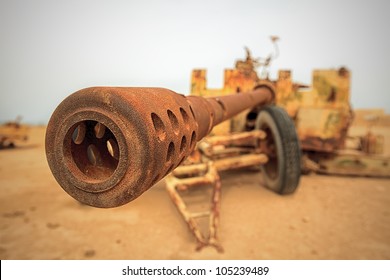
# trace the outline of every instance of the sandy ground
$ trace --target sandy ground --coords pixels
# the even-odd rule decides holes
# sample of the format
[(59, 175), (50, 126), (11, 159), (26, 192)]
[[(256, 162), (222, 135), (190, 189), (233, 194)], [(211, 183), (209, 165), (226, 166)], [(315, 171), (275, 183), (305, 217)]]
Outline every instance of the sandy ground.
[(99, 209), (83, 206), (66, 194), (55, 181), (47, 165), (44, 150), (44, 138), (45, 128), (39, 127), (31, 130), (29, 142), (16, 149), (0, 150), (0, 259), (390, 259), (390, 179), (343, 177), (312, 175), (303, 176), (298, 191), (290, 196), (279, 196), (261, 186), (261, 174), (255, 172), (237, 171), (222, 174), (222, 198), (219, 236), (225, 252), (220, 254), (211, 246), (195, 252), (195, 240), (169, 198), (163, 180), (135, 201), (119, 208), (109, 209)]

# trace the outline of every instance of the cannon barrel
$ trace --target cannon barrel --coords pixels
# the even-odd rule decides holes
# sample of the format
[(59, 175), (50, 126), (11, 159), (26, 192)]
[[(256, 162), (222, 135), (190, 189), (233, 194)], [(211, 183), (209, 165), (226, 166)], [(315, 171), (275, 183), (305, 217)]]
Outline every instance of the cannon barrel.
[(138, 197), (175, 168), (191, 153), (197, 142), (209, 133), (214, 126), (230, 118), (246, 109), (271, 103), (274, 98), (274, 91), (268, 87), (261, 87), (250, 92), (211, 98), (206, 98), (195, 96), (185, 96), (164, 88), (98, 87), (93, 87), (80, 90), (67, 97), (56, 109), (50, 119), (46, 133), (46, 153), (49, 166), (56, 180), (66, 192), (79, 201), (92, 206), (106, 208), (120, 206)]

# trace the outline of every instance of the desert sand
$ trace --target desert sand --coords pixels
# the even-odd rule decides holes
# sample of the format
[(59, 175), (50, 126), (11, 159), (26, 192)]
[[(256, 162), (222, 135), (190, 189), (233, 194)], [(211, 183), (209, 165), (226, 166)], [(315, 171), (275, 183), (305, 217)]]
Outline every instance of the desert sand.
[[(281, 196), (273, 193), (262, 186), (261, 174), (253, 171), (242, 171), (226, 172), (222, 174), (222, 193), (219, 238), (225, 253), (219, 253), (211, 246), (199, 251), (194, 250), (197, 243), (168, 196), (163, 180), (136, 200), (119, 208), (99, 209), (80, 204), (63, 191), (54, 179), (46, 162), (44, 143), (45, 127), (32, 127), (30, 131), (30, 140), (15, 149), (0, 150), (0, 259), (282, 259), (390, 259), (390, 179), (327, 176), (314, 174), (302, 176), (299, 188), (293, 195)], [(200, 203), (208, 204), (207, 200)]]

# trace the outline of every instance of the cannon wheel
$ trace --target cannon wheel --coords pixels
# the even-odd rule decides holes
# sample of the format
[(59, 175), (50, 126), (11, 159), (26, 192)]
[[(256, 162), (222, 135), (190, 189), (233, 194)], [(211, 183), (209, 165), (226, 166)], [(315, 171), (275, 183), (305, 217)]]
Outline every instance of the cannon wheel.
[(269, 106), (261, 108), (256, 121), (256, 128), (265, 131), (267, 135), (264, 146), (265, 152), (269, 158), (269, 160), (266, 164), (261, 166), (261, 171), (263, 174), (265, 185), (274, 192), (281, 194), (289, 194), (294, 192), (298, 186), (301, 173), (301, 153), (298, 136), (293, 122), (284, 109), (276, 106)]

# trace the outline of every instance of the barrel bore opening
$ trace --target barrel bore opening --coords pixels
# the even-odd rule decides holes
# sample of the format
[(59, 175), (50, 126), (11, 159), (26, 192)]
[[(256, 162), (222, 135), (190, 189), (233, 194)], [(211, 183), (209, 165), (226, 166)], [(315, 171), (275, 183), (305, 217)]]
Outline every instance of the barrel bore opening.
[[(68, 134), (71, 138), (70, 145), (70, 153), (72, 157), (72, 161), (83, 174), (92, 181), (103, 181), (111, 177), (111, 176), (115, 171), (117, 169), (120, 157), (120, 153), (118, 143), (115, 136), (110, 129), (103, 124), (99, 122), (91, 120), (87, 120), (75, 124), (70, 130)], [(66, 137), (64, 145), (69, 142)]]

